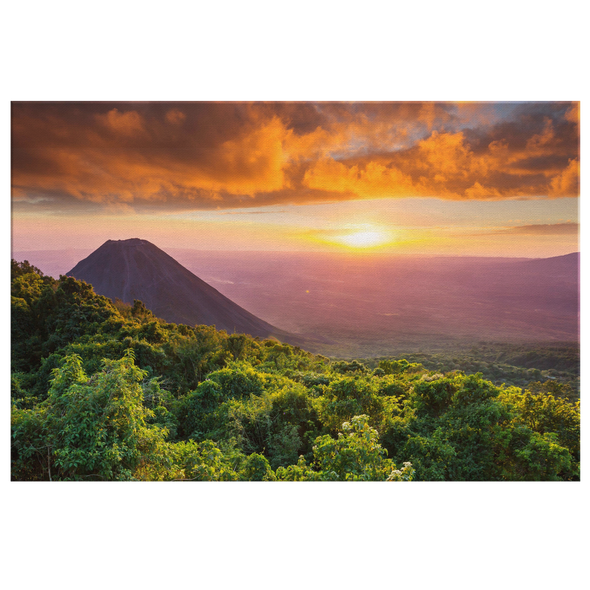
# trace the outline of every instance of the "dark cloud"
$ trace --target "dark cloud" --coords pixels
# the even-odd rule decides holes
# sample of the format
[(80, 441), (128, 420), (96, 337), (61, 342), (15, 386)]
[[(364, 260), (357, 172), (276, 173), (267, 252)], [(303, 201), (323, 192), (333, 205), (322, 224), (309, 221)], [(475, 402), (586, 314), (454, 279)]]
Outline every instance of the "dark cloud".
[(12, 103), (12, 186), (16, 207), (42, 206), (34, 198), (52, 198), (56, 208), (73, 211), (88, 203), (109, 207), (125, 205), (137, 209), (210, 209), (399, 196), (431, 196), (449, 199), (490, 199), (577, 196), (579, 191), (579, 128), (577, 103), (331, 103)]

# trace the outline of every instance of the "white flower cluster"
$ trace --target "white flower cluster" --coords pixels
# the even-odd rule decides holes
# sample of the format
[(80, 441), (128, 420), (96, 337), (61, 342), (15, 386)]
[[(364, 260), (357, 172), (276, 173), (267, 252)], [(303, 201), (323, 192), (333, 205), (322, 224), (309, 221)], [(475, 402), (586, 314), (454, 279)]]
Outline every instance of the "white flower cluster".
[(445, 376), (441, 373), (436, 373), (432, 375), (423, 375), (421, 378), (422, 381), (428, 381), (428, 382), (440, 379), (444, 377)]
[(415, 471), (412, 467), (411, 462), (403, 462), (403, 469), (399, 469), (393, 470), (387, 479), (387, 481), (412, 481)]

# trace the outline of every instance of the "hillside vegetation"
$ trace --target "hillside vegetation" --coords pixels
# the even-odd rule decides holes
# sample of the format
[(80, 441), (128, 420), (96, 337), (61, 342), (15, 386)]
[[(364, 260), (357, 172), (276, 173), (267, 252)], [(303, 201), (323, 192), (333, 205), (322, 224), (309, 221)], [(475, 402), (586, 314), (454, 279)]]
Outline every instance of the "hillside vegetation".
[[(579, 480), (580, 442), (579, 400), (565, 381), (542, 379), (548, 367), (533, 367), (524, 387), (484, 379), (475, 362), (493, 363), (484, 353), (463, 373), (459, 357), (449, 372), (425, 359), (334, 360), (273, 340), (217, 331), (213, 326), (171, 324), (157, 318), (138, 300), (132, 306), (96, 295), (89, 284), (65, 276), (54, 280), (27, 263), (12, 262), (12, 478), (16, 480), (251, 480), (280, 481), (539, 480)], [(516, 361), (513, 355), (497, 362)]]

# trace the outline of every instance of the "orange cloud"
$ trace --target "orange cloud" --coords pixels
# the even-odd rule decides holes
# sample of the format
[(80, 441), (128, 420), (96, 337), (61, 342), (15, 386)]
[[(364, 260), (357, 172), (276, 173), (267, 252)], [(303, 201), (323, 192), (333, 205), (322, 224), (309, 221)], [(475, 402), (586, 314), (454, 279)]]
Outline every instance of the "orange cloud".
[(579, 132), (577, 103), (460, 103), (12, 103), (12, 177), (14, 198), (52, 198), (66, 209), (87, 202), (110, 204), (125, 203), (131, 206), (181, 208), (241, 207), (250, 205), (391, 197), (424, 196), (452, 199), (550, 198), (579, 195)]
[(197, 185), (214, 190), (224, 190), (233, 194), (244, 194), (253, 195), (259, 192), (268, 192), (288, 188), (288, 183), (285, 178), (284, 169), (287, 157), (283, 149), (283, 143), (286, 131), (279, 118), (274, 118), (250, 133), (225, 142), (221, 145), (218, 153), (219, 173), (210, 179), (197, 179)]
[(132, 136), (145, 133), (143, 118), (136, 111), (127, 111), (123, 113), (119, 112), (117, 108), (114, 108), (104, 115), (100, 114), (96, 116), (97, 120), (103, 125), (113, 131), (128, 136)]
[(419, 146), (420, 153), (417, 164), (428, 176), (437, 177), (437, 182), (444, 182), (457, 175), (466, 177), (475, 172), (479, 172), (477, 162), (474, 158), (469, 145), (466, 145), (463, 133), (439, 133), (435, 130), (429, 138), (420, 141)]
[(186, 119), (186, 115), (181, 111), (175, 108), (166, 113), (166, 119), (169, 123), (177, 125), (182, 123)]
[[(358, 198), (401, 197), (416, 196), (452, 199), (498, 200), (502, 198), (552, 196), (576, 196), (576, 181), (580, 172), (571, 164), (561, 173), (549, 162), (545, 162), (541, 171), (531, 166), (531, 158), (546, 156), (553, 133), (548, 126), (542, 133), (532, 137), (521, 150), (510, 149), (509, 145), (501, 140), (491, 141), (487, 149), (474, 152), (462, 132), (452, 133), (440, 133), (436, 130), (428, 137), (422, 140), (412, 149), (395, 154), (380, 155), (377, 161), (366, 158), (356, 161), (341, 162), (327, 158), (321, 159), (307, 170), (303, 178), (303, 184), (310, 188), (352, 195)], [(546, 176), (552, 177), (551, 186), (547, 185)], [(535, 176), (540, 178), (532, 180), (523, 179)]]
[[(39, 151), (35, 158), (43, 160), (31, 169), (17, 166), (13, 167), (13, 183), (17, 192), (22, 192), (24, 186), (38, 190), (64, 191), (76, 198), (99, 202), (111, 202), (115, 200), (130, 202), (136, 199), (161, 200), (172, 199), (181, 192), (199, 199), (219, 199), (219, 193), (247, 195), (284, 189), (290, 185), (283, 172), (288, 158), (282, 147), (287, 132), (278, 118), (238, 130), (225, 141), (217, 142), (204, 150), (185, 136), (165, 138), (172, 146), (157, 145), (164, 133), (162, 125), (154, 124), (147, 133), (148, 124), (140, 114), (134, 111), (120, 112), (117, 108), (96, 116), (100, 126), (96, 128), (70, 130), (74, 136), (65, 140), (57, 148)], [(166, 111), (165, 120), (175, 125), (183, 122), (184, 115), (178, 108)], [(101, 132), (101, 128), (120, 135), (120, 141), (113, 141)], [(138, 134), (148, 134), (138, 146), (128, 143)], [(181, 151), (174, 143), (188, 142)], [(185, 157), (192, 150), (195, 157)]]
[(370, 162), (362, 169), (357, 166), (348, 167), (341, 163), (333, 160), (325, 159), (318, 162), (304, 174), (303, 184), (313, 189), (353, 194), (361, 198), (396, 197), (414, 196), (415, 192), (411, 178), (395, 168), (389, 168), (378, 163)]
[(482, 185), (477, 181), (472, 186), (465, 189), (465, 196), (467, 199), (480, 200), (497, 200), (502, 198), (502, 195), (498, 189), (491, 187), (486, 187)]
[(579, 194), (580, 165), (578, 160), (574, 159), (569, 162), (567, 167), (561, 172), (553, 177), (550, 182), (550, 189), (548, 193), (549, 197), (573, 196)]
[(428, 130), (430, 131), (438, 124), (448, 122), (451, 118), (448, 112), (437, 103), (427, 102), (420, 105), (420, 110), (418, 114), (418, 120), (426, 124)]

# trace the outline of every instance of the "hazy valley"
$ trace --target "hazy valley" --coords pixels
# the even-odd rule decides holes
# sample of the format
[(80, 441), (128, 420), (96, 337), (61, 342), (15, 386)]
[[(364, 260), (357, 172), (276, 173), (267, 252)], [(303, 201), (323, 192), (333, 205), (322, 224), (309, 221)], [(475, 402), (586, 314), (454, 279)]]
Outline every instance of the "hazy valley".
[[(578, 254), (542, 259), (486, 258), (418, 258), (330, 253), (239, 252), (168, 249), (167, 253), (200, 278), (237, 304), (264, 321), (288, 332), (327, 340), (309, 342), (308, 349), (333, 356), (373, 356), (469, 345), (481, 341), (514, 342), (577, 342), (579, 309)], [(56, 277), (68, 271), (90, 251), (15, 252), (13, 256), (20, 260), (27, 259), (46, 273)]]

